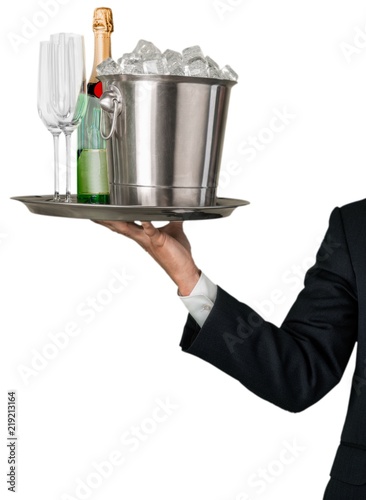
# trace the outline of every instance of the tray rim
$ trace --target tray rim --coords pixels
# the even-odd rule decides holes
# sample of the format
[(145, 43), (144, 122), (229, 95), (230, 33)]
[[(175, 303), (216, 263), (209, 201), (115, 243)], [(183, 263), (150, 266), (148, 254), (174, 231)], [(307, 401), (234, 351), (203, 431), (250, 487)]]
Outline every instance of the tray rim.
[[(94, 220), (108, 220), (106, 217), (98, 217), (98, 213), (109, 213), (114, 217), (109, 220), (125, 220), (121, 218), (125, 215), (126, 221), (139, 220), (167, 220), (205, 220), (221, 218), (228, 216), (238, 207), (249, 205), (250, 201), (234, 198), (216, 197), (216, 205), (204, 206), (163, 206), (121, 205), (100, 205), (77, 203), (75, 193), (70, 203), (61, 202), (54, 202), (51, 195), (39, 195), (17, 196), (11, 197), (12, 200), (19, 201), (26, 205), (30, 212), (39, 215), (44, 215), (68, 218), (93, 220), (92, 214), (95, 215)], [(81, 213), (73, 213), (74, 209), (79, 209)], [(192, 219), (188, 216), (192, 214)], [(194, 217), (195, 213), (199, 217)], [(139, 219), (141, 216), (146, 218)]]

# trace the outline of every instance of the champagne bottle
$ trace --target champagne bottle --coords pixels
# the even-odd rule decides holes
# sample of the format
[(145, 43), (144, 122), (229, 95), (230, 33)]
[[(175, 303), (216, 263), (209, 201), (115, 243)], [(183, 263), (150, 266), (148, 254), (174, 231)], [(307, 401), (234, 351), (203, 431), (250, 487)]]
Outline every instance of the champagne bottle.
[(87, 86), (88, 100), (87, 109), (83, 119), (78, 129), (77, 175), (77, 198), (80, 203), (109, 204), (109, 190), (106, 149), (106, 143), (100, 135), (100, 129), (101, 109), (99, 99), (102, 94), (102, 83), (97, 79), (96, 68), (101, 62), (111, 56), (111, 34), (113, 30), (113, 20), (111, 8), (95, 8), (93, 20), (94, 42), (94, 60), (92, 72)]

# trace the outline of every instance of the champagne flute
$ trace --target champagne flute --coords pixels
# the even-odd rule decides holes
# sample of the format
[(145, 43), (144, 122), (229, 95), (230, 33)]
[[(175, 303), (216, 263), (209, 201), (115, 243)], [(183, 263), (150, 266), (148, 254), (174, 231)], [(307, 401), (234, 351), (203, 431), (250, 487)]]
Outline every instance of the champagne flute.
[(51, 36), (51, 62), (52, 70), (51, 93), (51, 102), (57, 121), (59, 127), (65, 135), (66, 143), (66, 189), (65, 202), (71, 202), (71, 136), (73, 132), (78, 126), (85, 112), (87, 103), (85, 69), (84, 42), (82, 35), (61, 33)]
[(58, 125), (58, 121), (52, 108), (51, 103), (51, 97), (50, 93), (52, 73), (51, 72), (51, 47), (49, 42), (40, 42), (39, 63), (38, 81), (37, 104), (38, 112), (42, 121), (46, 127), (51, 133), (53, 137), (54, 151), (54, 190), (53, 201), (60, 201), (59, 182), (59, 137), (61, 130)]

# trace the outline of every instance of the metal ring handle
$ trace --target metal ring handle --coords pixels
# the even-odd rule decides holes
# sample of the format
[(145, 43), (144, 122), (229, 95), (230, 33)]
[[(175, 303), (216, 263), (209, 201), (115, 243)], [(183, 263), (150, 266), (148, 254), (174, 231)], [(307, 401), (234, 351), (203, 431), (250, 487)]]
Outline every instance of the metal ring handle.
[[(102, 111), (102, 114), (100, 122), (100, 131), (101, 137), (105, 140), (109, 140), (112, 136), (116, 129), (117, 117), (122, 111), (122, 98), (121, 93), (118, 87), (114, 85), (110, 85), (109, 89), (105, 92), (104, 92), (100, 98), (100, 102)], [(110, 131), (108, 135), (105, 134), (103, 130), (104, 126), (103, 121), (103, 111), (109, 114), (113, 112), (113, 117)]]
[(117, 99), (113, 99), (113, 116), (111, 128), (109, 134), (105, 135), (103, 131), (103, 124), (104, 120), (103, 118), (104, 114), (102, 109), (102, 118), (100, 124), (100, 131), (101, 137), (105, 140), (109, 140), (112, 136), (115, 130), (118, 112), (118, 106), (119, 104)]

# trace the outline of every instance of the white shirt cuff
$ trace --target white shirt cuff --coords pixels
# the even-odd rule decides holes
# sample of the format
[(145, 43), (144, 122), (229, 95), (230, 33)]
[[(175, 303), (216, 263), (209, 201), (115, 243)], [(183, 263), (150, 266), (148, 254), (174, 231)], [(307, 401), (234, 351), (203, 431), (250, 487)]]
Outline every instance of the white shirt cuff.
[(189, 296), (179, 296), (191, 315), (199, 325), (201, 328), (210, 313), (216, 299), (217, 291), (217, 286), (210, 280), (209, 280), (205, 274), (201, 272), (201, 275), (199, 280)]

